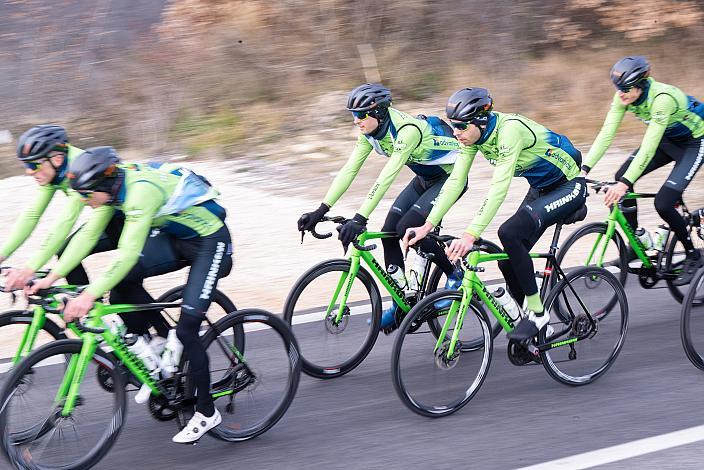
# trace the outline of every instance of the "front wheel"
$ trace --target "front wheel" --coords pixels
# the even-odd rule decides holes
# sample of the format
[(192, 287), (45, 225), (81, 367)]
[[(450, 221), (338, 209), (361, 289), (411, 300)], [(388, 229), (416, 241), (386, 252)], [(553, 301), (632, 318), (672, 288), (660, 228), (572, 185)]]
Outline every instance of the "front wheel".
[[(66, 416), (62, 412), (66, 397), (60, 391), (69, 362), (77, 362), (82, 346), (81, 340), (59, 340), (35, 350), (16, 366), (8, 377), (0, 396), (0, 444), (5, 455), (16, 468), (29, 469), (88, 469), (94, 466), (105, 456), (116, 440), (123, 426), (126, 412), (126, 393), (124, 389), (124, 375), (111, 358), (98, 348), (87, 366), (86, 378), (80, 384), (80, 397), (72, 411)], [(115, 385), (111, 393), (103, 389), (97, 381), (88, 379), (95, 376), (99, 367)]]
[[(427, 325), (430, 320), (436, 320), (442, 328), (447, 319), (448, 309), (436, 309), (435, 303), (443, 300), (460, 303), (462, 299), (462, 293), (458, 291), (441, 291), (430, 295), (413, 307), (402, 323), (394, 342), (391, 358), (392, 379), (397, 395), (410, 410), (423, 416), (440, 417), (454, 413), (467, 404), (479, 390), (487, 374), (491, 360), (493, 345), (490, 322), (486, 314), (475, 301), (470, 302), (459, 333), (459, 340), (454, 350), (450, 353), (450, 340), (442, 341), (438, 348), (435, 336)], [(463, 338), (477, 339), (482, 337), (482, 346), (466, 352), (462, 347)], [(448, 339), (452, 336), (456, 323), (456, 315), (448, 329)]]
[[(667, 245), (664, 262), (665, 263), (664, 270), (673, 276), (667, 279), (666, 283), (671, 294), (676, 301), (682, 303), (688, 288), (687, 286), (674, 286), (674, 275), (681, 273), (681, 266), (687, 256), (684, 248), (673, 232)], [(704, 240), (699, 236), (699, 232), (690, 227), (690, 236), (695, 248), (703, 252), (704, 248)], [(697, 306), (704, 304), (704, 291), (700, 291), (691, 297), (690, 304)]]
[[(382, 303), (379, 291), (371, 275), (361, 265), (350, 285), (348, 280), (351, 264), (349, 260), (337, 259), (320, 263), (301, 276), (292, 289), (284, 305), (283, 318), (289, 324), (301, 348), (303, 372), (311, 376), (324, 379), (342, 376), (357, 367), (371, 351), (379, 333)], [(343, 298), (346, 304), (341, 308)]]
[[(287, 324), (276, 316), (266, 311), (257, 309), (244, 309), (229, 315), (217, 322), (202, 338), (209, 357), (211, 377), (211, 393), (224, 422), (211, 431), (212, 435), (223, 440), (233, 442), (251, 439), (267, 431), (281, 419), (289, 407), (295, 395), (300, 380), (301, 364), (297, 343)], [(230, 331), (244, 330), (246, 335), (247, 352), (238, 351)]]
[(691, 363), (700, 370), (704, 370), (704, 308), (698, 299), (704, 298), (704, 270), (700, 270), (691, 281), (687, 295), (683, 300), (682, 309), (680, 330), (682, 343), (686, 354)]
[[(13, 310), (0, 314), (0, 377), (2, 377), (13, 367), (14, 359), (18, 352), (32, 322), (34, 318), (34, 312), (27, 310)], [(42, 327), (37, 336), (32, 343), (24, 346), (30, 351), (43, 345), (57, 340), (66, 338), (63, 330), (55, 322), (48, 318), (46, 318)]]
[(594, 267), (583, 267), (571, 271), (552, 289), (545, 302), (545, 310), (551, 314), (550, 328), (555, 332), (546, 338), (546, 328), (542, 329), (539, 335), (541, 361), (549, 375), (559, 382), (569, 385), (584, 385), (592, 382), (605, 373), (612, 365), (623, 346), (628, 324), (628, 304), (622, 285), (614, 275), (602, 268)]

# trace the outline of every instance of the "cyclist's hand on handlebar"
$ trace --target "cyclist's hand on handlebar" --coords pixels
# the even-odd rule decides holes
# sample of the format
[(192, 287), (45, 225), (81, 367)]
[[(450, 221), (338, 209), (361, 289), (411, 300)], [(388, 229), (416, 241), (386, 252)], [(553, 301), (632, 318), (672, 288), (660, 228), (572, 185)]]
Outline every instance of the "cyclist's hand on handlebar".
[(466, 232), (464, 232), (461, 238), (455, 239), (453, 240), (448, 248), (446, 248), (445, 252), (449, 259), (451, 263), (455, 263), (458, 260), (466, 255), (470, 251), (477, 239), (472, 235)]
[(52, 272), (44, 278), (36, 280), (30, 284), (31, 283), (26, 284), (24, 289), (25, 295), (31, 295), (35, 294), (40, 290), (44, 289), (48, 289), (58, 278), (58, 276)]
[(309, 231), (313, 229), (322, 219), (325, 215), (330, 209), (328, 206), (322, 203), (319, 208), (312, 212), (305, 213), (299, 218), (297, 223), (299, 231)]
[(404, 252), (408, 251), (408, 247), (414, 245), (418, 242), (426, 237), (429, 232), (433, 230), (433, 225), (427, 222), (422, 226), (416, 227), (412, 227), (407, 229), (404, 236), (402, 240), (402, 246)]
[(606, 190), (605, 199), (604, 201), (606, 206), (609, 207), (621, 200), (625, 195), (629, 187), (623, 182), (618, 182), (611, 186)]
[(359, 214), (355, 214), (353, 218), (342, 224), (337, 227), (339, 234), (338, 238), (341, 242), (345, 251), (346, 251), (350, 243), (354, 240), (366, 230), (367, 219)]
[(22, 269), (12, 269), (7, 272), (5, 284), (5, 290), (14, 290), (21, 289), (33, 278), (35, 273), (32, 269), (28, 268)]
[(96, 298), (87, 291), (83, 291), (79, 296), (73, 299), (69, 300), (64, 309), (64, 321), (69, 322), (84, 316), (93, 308)]

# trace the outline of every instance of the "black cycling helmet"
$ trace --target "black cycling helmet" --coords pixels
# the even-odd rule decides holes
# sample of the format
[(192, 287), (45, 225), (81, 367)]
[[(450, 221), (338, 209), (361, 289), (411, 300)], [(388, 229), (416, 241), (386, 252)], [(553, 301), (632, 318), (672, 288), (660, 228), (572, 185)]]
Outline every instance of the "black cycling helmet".
[(109, 193), (109, 188), (112, 184), (107, 185), (103, 184), (109, 179), (113, 179), (118, 174), (116, 165), (121, 162), (114, 148), (107, 146), (89, 148), (73, 160), (69, 165), (68, 172), (68, 176), (71, 188), (77, 191), (104, 190)]
[(355, 112), (360, 112), (386, 108), (390, 106), (392, 98), (391, 93), (389, 89), (380, 84), (366, 83), (355, 88), (349, 93), (347, 103), (347, 110)]
[(467, 122), (482, 121), (485, 123), (488, 116), (493, 107), (493, 100), (488, 90), (484, 88), (465, 88), (454, 93), (448, 100), (446, 107), (446, 115), (451, 120)]
[(17, 150), (16, 154), (18, 159), (24, 162), (29, 162), (45, 158), (52, 151), (56, 151), (67, 152), (68, 137), (66, 131), (63, 127), (52, 124), (47, 125), (39, 125), (31, 128), (22, 134), (18, 141)]
[(650, 75), (650, 65), (644, 56), (630, 56), (621, 59), (615, 63), (611, 70), (610, 76), (613, 83), (619, 90), (626, 91), (639, 84)]

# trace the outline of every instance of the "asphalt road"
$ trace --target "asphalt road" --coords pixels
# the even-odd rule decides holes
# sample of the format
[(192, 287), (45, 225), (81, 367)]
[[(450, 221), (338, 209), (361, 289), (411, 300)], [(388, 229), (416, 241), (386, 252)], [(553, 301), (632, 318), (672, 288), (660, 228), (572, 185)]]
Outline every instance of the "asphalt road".
[[(630, 322), (625, 345), (613, 368), (593, 384), (576, 388), (561, 385), (549, 377), (541, 365), (517, 367), (508, 363), (504, 335), (494, 344), (493, 361), (487, 378), (477, 396), (457, 414), (439, 419), (424, 418), (407, 410), (395, 395), (390, 377), (390, 352), (394, 337), (381, 334), (371, 354), (358, 368), (344, 377), (323, 381), (303, 376), (295, 399), (285, 417), (267, 433), (251, 441), (230, 444), (207, 437), (195, 446), (172, 445), (170, 437), (177, 432), (176, 424), (158, 422), (150, 417), (145, 407), (130, 400), (126, 425), (111, 452), (96, 468), (213, 469), (267, 469), (394, 468), (415, 469), (438, 468), (512, 469), (541, 463), (704, 424), (704, 373), (691, 366), (682, 349), (679, 334), (680, 307), (665, 289), (642, 290), (631, 277), (627, 289), (630, 306)], [(697, 442), (596, 467), (605, 469), (638, 468), (698, 469), (704, 467), (704, 441)]]

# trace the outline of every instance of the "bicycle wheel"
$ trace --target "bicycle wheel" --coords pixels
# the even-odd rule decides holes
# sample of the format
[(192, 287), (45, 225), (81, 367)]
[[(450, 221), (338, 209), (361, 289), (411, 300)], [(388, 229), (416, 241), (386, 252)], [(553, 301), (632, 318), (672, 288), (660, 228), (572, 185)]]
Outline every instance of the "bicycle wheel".
[(0, 444), (5, 455), (15, 467), (26, 469), (87, 469), (93, 467), (104, 457), (116, 440), (122, 428), (126, 410), (126, 394), (124, 390), (123, 374), (108, 355), (98, 348), (88, 366), (86, 377), (94, 376), (98, 366), (108, 371), (115, 386), (113, 394), (106, 391), (94, 380), (84, 380), (81, 384), (81, 396), (70, 416), (60, 416), (64, 399), (57, 401), (56, 396), (63, 379), (67, 358), (76, 360), (82, 346), (82, 341), (66, 339), (50, 343), (36, 350), (16, 366), (8, 377), (0, 396)]
[[(548, 339), (551, 344), (572, 340), (576, 337), (587, 336), (584, 339), (555, 347), (541, 352), (542, 363), (551, 377), (562, 383), (570, 385), (584, 385), (592, 382), (605, 373), (612, 365), (623, 346), (628, 324), (628, 306), (625, 292), (620, 282), (614, 275), (602, 268), (594, 267), (583, 267), (571, 271), (556, 286), (550, 293), (545, 302), (546, 311), (551, 313), (551, 325), (556, 332)], [(546, 344), (546, 328), (539, 335), (539, 344)], [(586, 313), (591, 315), (596, 324), (593, 328)], [(563, 319), (557, 314), (558, 310), (569, 318)]]
[[(12, 369), (13, 360), (20, 347), (21, 340), (31, 323), (34, 317), (34, 312), (27, 310), (12, 310), (0, 314), (0, 379), (4, 378), (8, 371)], [(47, 343), (66, 338), (62, 329), (52, 319), (46, 318), (41, 330), (35, 339), (33, 349), (35, 349)]]
[(681, 333), (681, 338), (685, 352), (688, 358), (693, 365), (701, 370), (704, 370), (704, 340), (704, 308), (698, 300), (704, 297), (704, 270), (700, 270), (695, 276), (689, 286), (689, 290), (683, 302), (680, 327)]
[[(447, 280), (443, 272), (439, 267), (435, 266), (429, 279), (426, 290), (426, 295), (437, 291), (439, 286), (444, 286)], [(502, 252), (501, 248), (495, 244), (487, 240), (482, 239), (480, 245), (480, 252), (488, 254), (496, 254)], [(469, 338), (461, 344), (464, 351), (471, 351), (475, 349), (483, 347), (483, 337), (479, 336), (473, 339)], [(499, 322), (492, 316), (487, 316), (491, 325), (492, 338), (496, 338), (503, 329)], [(429, 318), (428, 324), (436, 338), (439, 336), (442, 328), (436, 318)], [(449, 243), (453, 237), (448, 237), (447, 243)]]
[[(483, 346), (472, 351), (464, 351), (459, 343), (452, 357), (447, 357), (449, 341), (444, 341), (441, 347), (436, 351), (436, 337), (427, 325), (430, 318), (434, 316), (442, 326), (447, 318), (447, 310), (437, 310), (434, 305), (437, 300), (461, 301), (462, 295), (460, 291), (441, 291), (432, 294), (415, 306), (405, 318), (400, 327), (392, 349), (391, 362), (392, 379), (396, 392), (403, 403), (415, 413), (430, 417), (440, 417), (449, 415), (459, 410), (471, 400), (480, 388), (487, 374), (491, 361), (493, 342), (489, 321), (484, 311), (472, 300), (464, 317), (459, 339), (483, 337)], [(454, 318), (449, 330), (451, 335), (455, 324)]]
[[(357, 367), (371, 351), (379, 333), (382, 304), (378, 288), (369, 272), (361, 266), (347, 295), (347, 299), (340, 323), (335, 321), (339, 310), (339, 299), (345, 290), (343, 285), (350, 268), (350, 260), (338, 259), (323, 262), (313, 267), (298, 280), (292, 289), (284, 305), (283, 318), (291, 327), (301, 349), (303, 371), (308, 375), (319, 378), (332, 378), (342, 376)], [(331, 311), (326, 316), (326, 308)]]
[[(235, 305), (230, 298), (221, 291), (216, 289), (212, 292), (211, 301), (212, 301), (207, 313), (208, 318), (212, 323), (228, 314), (237, 310)], [(182, 285), (173, 288), (162, 294), (155, 302), (160, 303), (167, 303), (176, 302), (183, 299), (183, 291), (186, 285)], [(234, 331), (235, 343), (240, 351), (244, 351), (245, 347), (244, 338), (244, 332), (239, 325), (238, 329)], [(204, 322), (203, 328), (207, 328), (208, 324)]]
[[(267, 311), (256, 309), (245, 309), (228, 315), (216, 323), (202, 338), (208, 353), (211, 372), (211, 393), (223, 419), (222, 424), (212, 430), (211, 434), (220, 439), (231, 442), (251, 439), (267, 431), (282, 418), (294, 398), (300, 378), (301, 364), (297, 343), (288, 326), (280, 319)], [(240, 351), (235, 352), (231, 332), (241, 327), (246, 333), (247, 352), (242, 355)]]
[[(681, 266), (686, 256), (685, 249), (674, 234), (671, 234), (666, 249), (664, 264), (664, 271), (670, 273), (677, 273), (681, 272)], [(688, 288), (687, 286), (677, 286), (673, 285), (674, 279), (667, 279), (666, 283), (671, 294), (679, 303), (682, 303)], [(700, 250), (700, 252), (704, 252), (704, 240), (700, 237), (698, 232), (690, 227), (690, 236), (695, 248)], [(699, 291), (689, 302), (694, 305), (700, 305), (704, 304), (704, 291)]]
[[(604, 245), (604, 238), (607, 228), (607, 223), (592, 223), (584, 226), (573, 233), (566, 241), (556, 256), (557, 262), (566, 274), (586, 265), (591, 253), (590, 266), (596, 266), (595, 260), (599, 258)], [(617, 277), (622, 286), (625, 285), (628, 275), (627, 247), (619, 233), (615, 231), (604, 252), (602, 267)], [(604, 307), (608, 310), (616, 304), (617, 298), (613, 295)], [(564, 321), (569, 321), (570, 317), (568, 313), (563, 314), (561, 310), (554, 311)], [(554, 285), (559, 281), (554, 273), (550, 277)], [(595, 248), (597, 241), (600, 241), (599, 246)]]

